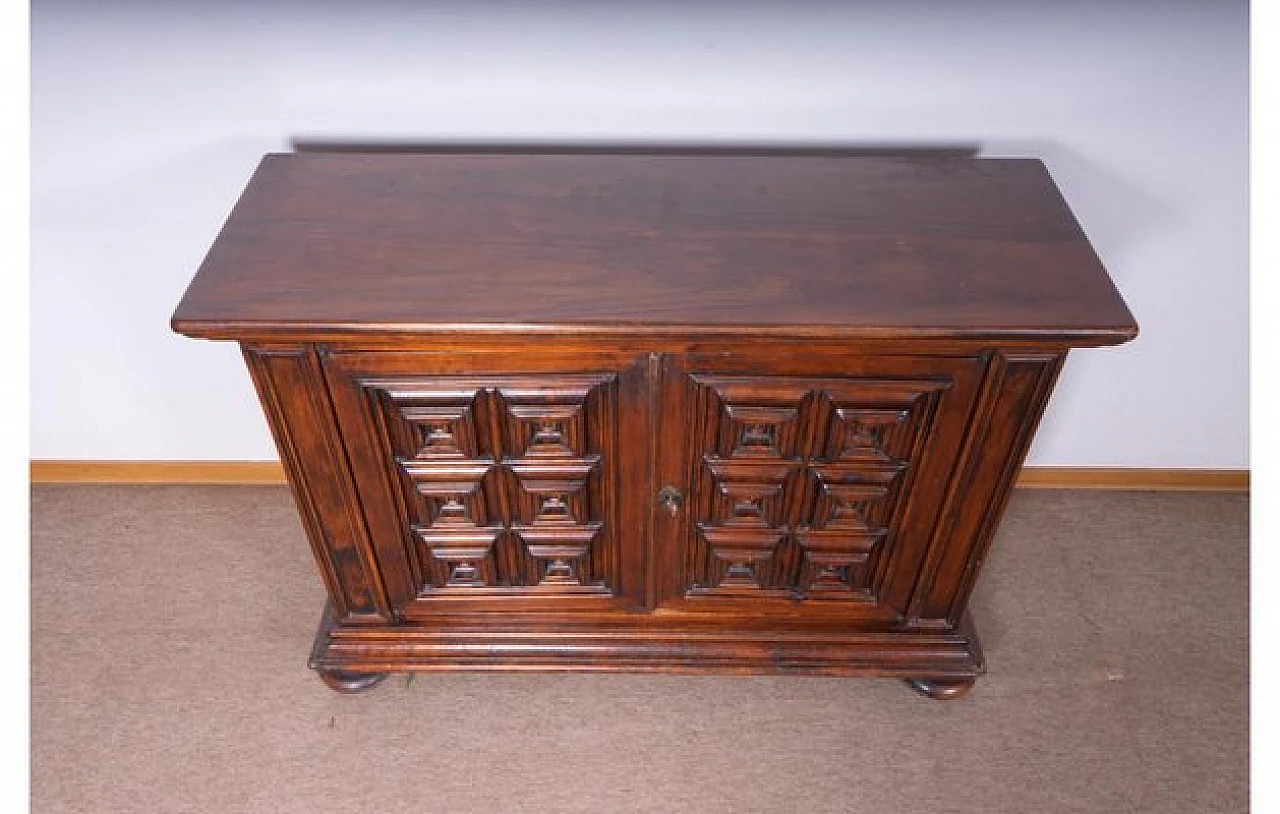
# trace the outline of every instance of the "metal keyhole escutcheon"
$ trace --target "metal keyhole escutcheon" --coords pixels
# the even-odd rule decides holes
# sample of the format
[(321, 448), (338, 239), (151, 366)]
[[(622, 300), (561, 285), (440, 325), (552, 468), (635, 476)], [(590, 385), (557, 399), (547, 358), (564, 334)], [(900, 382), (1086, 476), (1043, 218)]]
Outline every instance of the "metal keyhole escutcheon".
[(660, 490), (657, 497), (657, 501), (660, 506), (665, 509), (670, 516), (675, 517), (680, 513), (683, 503), (684, 496), (682, 492), (674, 487), (670, 486), (666, 486)]

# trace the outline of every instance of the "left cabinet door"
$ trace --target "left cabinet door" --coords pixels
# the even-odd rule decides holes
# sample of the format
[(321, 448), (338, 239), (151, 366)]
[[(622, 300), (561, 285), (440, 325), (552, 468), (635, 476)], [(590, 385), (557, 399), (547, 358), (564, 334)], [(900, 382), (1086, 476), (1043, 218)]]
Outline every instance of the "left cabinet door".
[(321, 354), (335, 411), (393, 612), (408, 621), (445, 612), (611, 612), (633, 610), (642, 604), (646, 584), (649, 462), (651, 367), (648, 357), (583, 351), (558, 353), (514, 348), (498, 351), (341, 351)]

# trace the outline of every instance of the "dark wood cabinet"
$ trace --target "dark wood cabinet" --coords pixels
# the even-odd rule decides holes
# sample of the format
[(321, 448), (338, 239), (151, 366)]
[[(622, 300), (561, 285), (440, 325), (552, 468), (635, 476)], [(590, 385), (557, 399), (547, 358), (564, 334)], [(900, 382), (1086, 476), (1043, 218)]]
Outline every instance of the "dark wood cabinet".
[(359, 689), (396, 670), (608, 670), (778, 672), (898, 676), (936, 698), (961, 695), (984, 667), (965, 607), (1015, 477), (1069, 348), (1123, 342), (1137, 327), (1040, 163), (1023, 160), (561, 155), (279, 155), (265, 158), (174, 316), (174, 328), (187, 335), (240, 341), (282, 457), (329, 597), (311, 663), (336, 689)]

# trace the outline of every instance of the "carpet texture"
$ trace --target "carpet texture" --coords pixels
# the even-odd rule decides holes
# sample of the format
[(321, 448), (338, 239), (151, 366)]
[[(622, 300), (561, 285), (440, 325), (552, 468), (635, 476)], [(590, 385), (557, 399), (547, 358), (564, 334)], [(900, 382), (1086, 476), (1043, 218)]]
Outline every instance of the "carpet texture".
[(280, 487), (36, 486), (32, 493), (32, 793), (35, 812), (842, 812), (1242, 812), (1247, 810), (1248, 498), (1231, 494), (1018, 491), (972, 602), (989, 669), (966, 700), (939, 703), (918, 696), (899, 681), (790, 677), (683, 677), (616, 675), (443, 675), (392, 678), (363, 696), (335, 695), (304, 666), (324, 596), (288, 492)]

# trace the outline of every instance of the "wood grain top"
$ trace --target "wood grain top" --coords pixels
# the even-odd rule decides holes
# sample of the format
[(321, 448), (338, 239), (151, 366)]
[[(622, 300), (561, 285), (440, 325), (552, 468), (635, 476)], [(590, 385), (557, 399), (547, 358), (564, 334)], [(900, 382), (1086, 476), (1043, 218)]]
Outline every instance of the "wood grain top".
[(604, 334), (637, 331), (733, 331), (845, 337), (936, 337), (1059, 340), (1082, 345), (1121, 342), (1136, 335), (1137, 325), (1040, 161), (1021, 159), (597, 155), (272, 154), (264, 157), (173, 316), (173, 329), (188, 335), (216, 338), (450, 331), (567, 331)]

